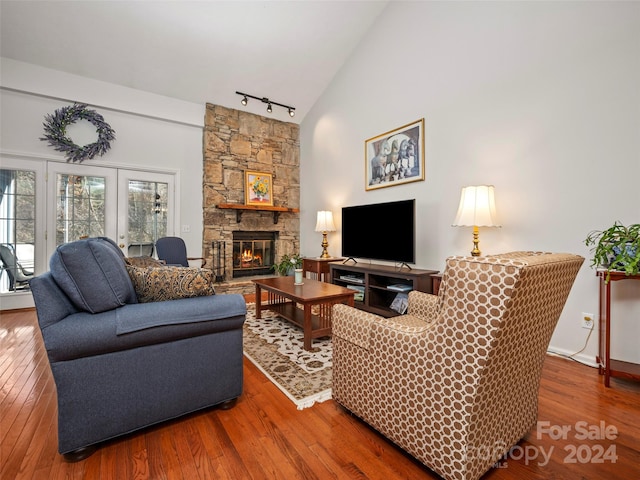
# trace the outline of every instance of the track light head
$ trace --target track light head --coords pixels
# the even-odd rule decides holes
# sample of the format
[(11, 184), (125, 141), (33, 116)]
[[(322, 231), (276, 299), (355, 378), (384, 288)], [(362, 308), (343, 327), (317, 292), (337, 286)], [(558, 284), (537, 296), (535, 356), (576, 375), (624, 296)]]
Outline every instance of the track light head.
[(290, 117), (294, 117), (295, 115), (295, 109), (290, 107), (288, 110), (288, 114), (289, 112)]
[(242, 99), (241, 102), (242, 105), (245, 106), (247, 105), (248, 101), (246, 94)]
[(272, 113), (272, 107), (271, 103), (268, 103), (267, 110), (268, 113)]

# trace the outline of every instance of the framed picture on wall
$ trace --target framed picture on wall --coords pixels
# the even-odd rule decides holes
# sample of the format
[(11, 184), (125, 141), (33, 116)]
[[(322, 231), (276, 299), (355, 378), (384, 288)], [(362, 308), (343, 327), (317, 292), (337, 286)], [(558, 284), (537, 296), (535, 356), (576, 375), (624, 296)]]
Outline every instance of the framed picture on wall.
[(365, 141), (365, 190), (371, 190), (424, 180), (425, 178), (424, 141), (424, 118), (414, 122), (369, 139)]
[(245, 171), (245, 204), (248, 205), (273, 206), (273, 190), (272, 175), (268, 173), (249, 171)]

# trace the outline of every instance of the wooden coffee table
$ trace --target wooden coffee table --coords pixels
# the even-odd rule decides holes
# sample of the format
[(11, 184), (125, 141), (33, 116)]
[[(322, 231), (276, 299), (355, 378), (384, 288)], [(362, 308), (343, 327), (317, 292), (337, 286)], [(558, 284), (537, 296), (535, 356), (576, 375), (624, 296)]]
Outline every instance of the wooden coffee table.
[[(256, 287), (256, 318), (260, 320), (263, 307), (270, 310), (302, 328), (304, 336), (304, 350), (312, 350), (312, 339), (326, 336), (331, 334), (331, 307), (337, 303), (345, 303), (353, 307), (355, 291), (347, 288), (311, 279), (304, 279), (302, 285), (295, 285), (293, 275), (252, 280)], [(267, 304), (263, 306), (261, 298), (262, 288), (268, 292)], [(312, 313), (312, 306), (317, 306), (317, 313)], [(299, 304), (303, 308), (298, 308)]]

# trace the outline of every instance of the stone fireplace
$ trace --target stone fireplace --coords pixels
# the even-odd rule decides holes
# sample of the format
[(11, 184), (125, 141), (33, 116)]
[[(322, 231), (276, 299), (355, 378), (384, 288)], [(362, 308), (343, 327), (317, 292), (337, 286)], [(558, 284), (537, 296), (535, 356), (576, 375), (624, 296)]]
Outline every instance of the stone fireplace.
[[(273, 177), (273, 194), (274, 206), (299, 209), (299, 125), (207, 103), (203, 143), (204, 161), (203, 196), (203, 253), (211, 265), (222, 263), (219, 270), (221, 282), (216, 284), (216, 292), (254, 293), (255, 289), (250, 277), (274, 274), (270, 267), (257, 268), (260, 261), (246, 254), (243, 265), (241, 246), (235, 242), (246, 242), (246, 239), (234, 238), (240, 232), (240, 236), (273, 236), (272, 247), (253, 243), (254, 248), (270, 249), (273, 254), (272, 264), (284, 254), (300, 253), (300, 229), (299, 212), (286, 212), (275, 215), (273, 211), (254, 209), (240, 211), (217, 207), (224, 204), (245, 205), (244, 172), (249, 171), (270, 173)], [(263, 242), (263, 237), (248, 241)], [(213, 257), (217, 257), (219, 252), (224, 252), (220, 259)]]

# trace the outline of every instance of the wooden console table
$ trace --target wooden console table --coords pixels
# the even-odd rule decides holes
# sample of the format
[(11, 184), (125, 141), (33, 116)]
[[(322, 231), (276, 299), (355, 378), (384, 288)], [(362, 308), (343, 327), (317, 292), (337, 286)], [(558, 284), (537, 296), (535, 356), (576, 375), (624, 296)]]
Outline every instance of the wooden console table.
[(278, 223), (279, 215), (284, 212), (289, 213), (299, 213), (299, 208), (294, 208), (275, 206), (271, 206), (232, 204), (224, 204), (218, 204), (216, 208), (225, 209), (232, 209), (236, 211), (236, 219), (237, 223), (240, 223), (243, 212), (248, 210), (253, 211), (268, 211), (273, 212), (274, 225)]
[(599, 270), (596, 273), (600, 280), (599, 297), (599, 354), (596, 360), (599, 366), (599, 373), (604, 376), (604, 386), (610, 387), (610, 376), (636, 380), (640, 380), (640, 365), (619, 360), (611, 359), (610, 354), (611, 306), (611, 286), (613, 282), (625, 280), (640, 280), (640, 275), (627, 275), (623, 272), (610, 272), (609, 282), (607, 279), (607, 271)]

